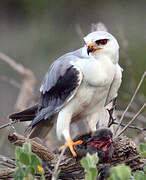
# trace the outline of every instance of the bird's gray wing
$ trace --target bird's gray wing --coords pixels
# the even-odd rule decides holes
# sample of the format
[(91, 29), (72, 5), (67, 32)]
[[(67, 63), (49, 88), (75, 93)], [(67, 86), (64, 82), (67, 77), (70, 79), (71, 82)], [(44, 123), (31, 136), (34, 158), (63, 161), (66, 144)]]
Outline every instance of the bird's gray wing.
[(63, 56), (53, 63), (49, 69), (48, 73), (47, 73), (43, 84), (41, 88), (41, 92), (38, 109), (38, 113), (36, 117), (32, 122), (30, 126), (33, 127), (39, 122), (42, 120), (47, 119), (51, 116), (57, 112), (66, 104), (73, 98), (82, 81), (83, 77), (83, 75), (79, 68), (71, 64), (71, 61), (75, 61), (78, 57), (71, 54), (66, 54), (68, 55)]

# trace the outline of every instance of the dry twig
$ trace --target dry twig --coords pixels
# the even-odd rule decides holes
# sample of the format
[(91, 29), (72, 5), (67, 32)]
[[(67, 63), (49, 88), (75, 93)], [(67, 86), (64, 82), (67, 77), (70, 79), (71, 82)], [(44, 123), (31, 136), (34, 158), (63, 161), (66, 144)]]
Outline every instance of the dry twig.
[(14, 134), (10, 134), (8, 137), (8, 140), (13, 144), (17, 146), (23, 146), (24, 143), (27, 142), (31, 143), (33, 152), (38, 155), (41, 159), (45, 161), (51, 160), (55, 157), (54, 156), (49, 150), (49, 149), (36, 142), (31, 139), (25, 138), (25, 137), (20, 135), (16, 133), (12, 133)]
[(7, 167), (11, 168), (15, 168), (16, 166), (15, 161), (7, 157), (0, 155), (0, 164)]
[(0, 129), (7, 128), (5, 127), (11, 126), (19, 122), (20, 121), (12, 121), (14, 122), (10, 122), (5, 124), (1, 126), (0, 125)]
[(115, 138), (121, 135), (128, 127), (139, 115), (143, 110), (146, 106), (146, 103), (144, 103), (144, 104), (140, 109), (135, 115), (132, 119), (121, 131)]
[(127, 107), (123, 113), (120, 119), (119, 124), (116, 129), (115, 131), (115, 135), (119, 129), (120, 126), (126, 113), (131, 105), (139, 89), (140, 88), (143, 81), (146, 75), (146, 71), (145, 71), (142, 76), (140, 81), (132, 97)]
[[(20, 146), (24, 145), (23, 144), (23, 143), (27, 142), (31, 143), (32, 147), (32, 152), (36, 153), (43, 161), (47, 161), (51, 170), (50, 172), (46, 171), (45, 173), (46, 179), (51, 179), (52, 177), (52, 172), (55, 168), (61, 170), (59, 175), (61, 179), (67, 179), (67, 175), (72, 178), (69, 179), (83, 179), (84, 177), (84, 171), (82, 167), (81, 168), (80, 159), (82, 154), (83, 146), (80, 150), (80, 148), (76, 149), (77, 154), (81, 154), (79, 156), (80, 158), (75, 159), (74, 157), (69, 155), (67, 152), (60, 158), (60, 162), (58, 162), (59, 154), (55, 154), (49, 151), (49, 149), (44, 146), (41, 145), (30, 139), (28, 139), (18, 134), (14, 133), (10, 135), (9, 136), (9, 141), (15, 145)], [(112, 157), (110, 165), (114, 165), (119, 164), (124, 161), (130, 165), (132, 169), (139, 169), (143, 163), (140, 159), (139, 157), (139, 153), (134, 143), (128, 138), (122, 137), (120, 137), (114, 140), (114, 150), (113, 157)], [(9, 176), (13, 177), (15, 170), (7, 170), (7, 172), (1, 172), (0, 170), (0, 179), (4, 176), (8, 178)], [(98, 168), (102, 165), (104, 166), (106, 164), (99, 163), (99, 167)]]
[(64, 154), (65, 150), (66, 150), (66, 146), (64, 146), (64, 148), (61, 153), (55, 166), (54, 171), (52, 175), (52, 179), (50, 180), (56, 180), (58, 175), (59, 170), (58, 172), (59, 168), (59, 166)]
[[(128, 118), (132, 118), (134, 115), (134, 113), (129, 111), (127, 113), (126, 111), (125, 117)], [(144, 123), (146, 123), (146, 120), (144, 116), (140, 114), (138, 118), (138, 120)], [(119, 117), (121, 117), (124, 111), (122, 110), (116, 110), (116, 115)]]
[[(146, 128), (142, 128), (135, 126), (130, 126), (129, 124), (128, 128), (134, 129), (140, 131), (146, 131)], [(113, 121), (112, 124), (114, 124), (118, 125), (120, 123)], [(125, 124), (121, 124), (122, 127), (125, 127), (127, 125)]]
[(17, 101), (15, 106), (16, 110), (20, 111), (26, 108), (28, 104), (30, 98), (32, 94), (34, 86), (35, 86), (35, 79), (34, 75), (32, 71), (26, 68), (22, 65), (15, 62), (15, 60), (4, 54), (5, 53), (0, 52), (0, 59), (2, 60), (6, 63), (18, 73), (22, 76), (23, 76), (23, 81), (22, 85), (20, 89), (20, 92), (18, 96)]

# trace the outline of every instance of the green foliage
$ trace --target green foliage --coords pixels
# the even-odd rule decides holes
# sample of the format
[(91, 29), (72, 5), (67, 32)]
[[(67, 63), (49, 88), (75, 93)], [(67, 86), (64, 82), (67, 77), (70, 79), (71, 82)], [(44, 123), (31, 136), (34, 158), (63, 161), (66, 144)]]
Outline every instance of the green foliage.
[(131, 171), (130, 167), (129, 167), (124, 164), (120, 164), (122, 165), (119, 165), (115, 167), (114, 166), (111, 170), (111, 175), (109, 179), (107, 180), (128, 180), (131, 176)]
[[(18, 167), (16, 171), (14, 176), (15, 180), (22, 180), (27, 179), (32, 180), (36, 179), (34, 177), (37, 172), (40, 173), (41, 177), (41, 180), (45, 180), (44, 173), (44, 171), (42, 167), (42, 164), (38, 156), (32, 153), (31, 149), (31, 145), (30, 143), (26, 143), (22, 146), (24, 147), (16, 147), (15, 151), (16, 161), (16, 166)], [(145, 180), (146, 178), (146, 173), (145, 175), (146, 170), (146, 166), (144, 166), (144, 171), (136, 171), (134, 174), (134, 176), (131, 175), (131, 171), (130, 167), (129, 167), (124, 164), (122, 164), (111, 168), (111, 174), (108, 180), (131, 180), (129, 179), (136, 180)], [(98, 171), (96, 167), (97, 164), (99, 160), (97, 153), (90, 155), (88, 152), (86, 156), (87, 157), (82, 158), (81, 163), (82, 167), (84, 168), (86, 173), (85, 176), (85, 180), (96, 180), (98, 175)], [(143, 159), (144, 158), (146, 157), (146, 144), (140, 144), (139, 148), (140, 150), (140, 155)]]
[[(137, 170), (134, 174), (134, 175), (131, 174), (131, 170), (130, 167), (124, 164), (122, 164), (111, 168), (110, 177), (109, 176), (108, 180), (146, 180), (146, 166), (144, 166), (143, 171), (139, 171)], [(98, 175), (98, 171), (96, 167), (97, 164), (99, 160), (97, 154), (98, 153), (91, 155), (88, 152), (86, 156), (87, 157), (82, 158), (81, 163), (82, 167), (84, 168), (86, 172), (85, 176), (85, 180), (96, 180)], [(140, 157), (142, 158), (146, 158), (146, 144), (140, 144), (139, 148), (140, 150)]]
[(145, 144), (141, 144), (139, 145), (140, 155), (141, 158), (146, 158), (146, 142)]
[[(134, 180), (146, 180), (146, 166), (144, 166), (143, 171), (136, 171), (134, 175)], [(142, 158), (146, 158), (146, 144), (140, 144), (139, 146), (140, 154), (141, 159)]]
[(144, 171), (146, 174), (146, 164), (144, 167)]
[(25, 180), (23, 179), (28, 178), (30, 180), (34, 180), (34, 177), (37, 172), (39, 172), (41, 175), (41, 179), (44, 180), (45, 180), (44, 173), (44, 171), (42, 167), (42, 164), (38, 156), (32, 153), (31, 148), (31, 144), (29, 143), (24, 143), (23, 147), (16, 147), (15, 151), (16, 161), (16, 166), (18, 167), (16, 171), (14, 176), (15, 180)]
[(136, 171), (134, 175), (134, 180), (146, 180), (146, 174), (142, 171)]
[(96, 180), (98, 174), (98, 170), (97, 170), (96, 166), (99, 160), (97, 154), (98, 153), (91, 155), (88, 153), (87, 153), (86, 157), (82, 158), (81, 163), (82, 167), (84, 168), (86, 172), (85, 176), (85, 180)]

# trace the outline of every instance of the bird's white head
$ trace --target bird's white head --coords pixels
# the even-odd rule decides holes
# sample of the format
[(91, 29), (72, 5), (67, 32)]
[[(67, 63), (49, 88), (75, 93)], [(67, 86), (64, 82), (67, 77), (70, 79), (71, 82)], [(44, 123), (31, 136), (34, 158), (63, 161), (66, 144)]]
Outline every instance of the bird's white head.
[(99, 59), (99, 57), (104, 55), (109, 57), (113, 63), (117, 63), (119, 58), (119, 45), (115, 37), (109, 33), (104, 31), (96, 31), (89, 34), (85, 37), (84, 36), (84, 41), (85, 41), (87, 48), (87, 52), (89, 56), (89, 53), (97, 59)]

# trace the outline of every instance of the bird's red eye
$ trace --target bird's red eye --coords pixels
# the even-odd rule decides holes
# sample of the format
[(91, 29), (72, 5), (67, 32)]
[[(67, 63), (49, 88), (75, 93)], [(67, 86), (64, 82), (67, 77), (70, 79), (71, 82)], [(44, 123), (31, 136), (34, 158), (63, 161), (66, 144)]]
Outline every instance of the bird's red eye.
[(107, 44), (108, 39), (100, 39), (102, 40), (97, 40), (96, 43), (98, 45), (103, 45)]

